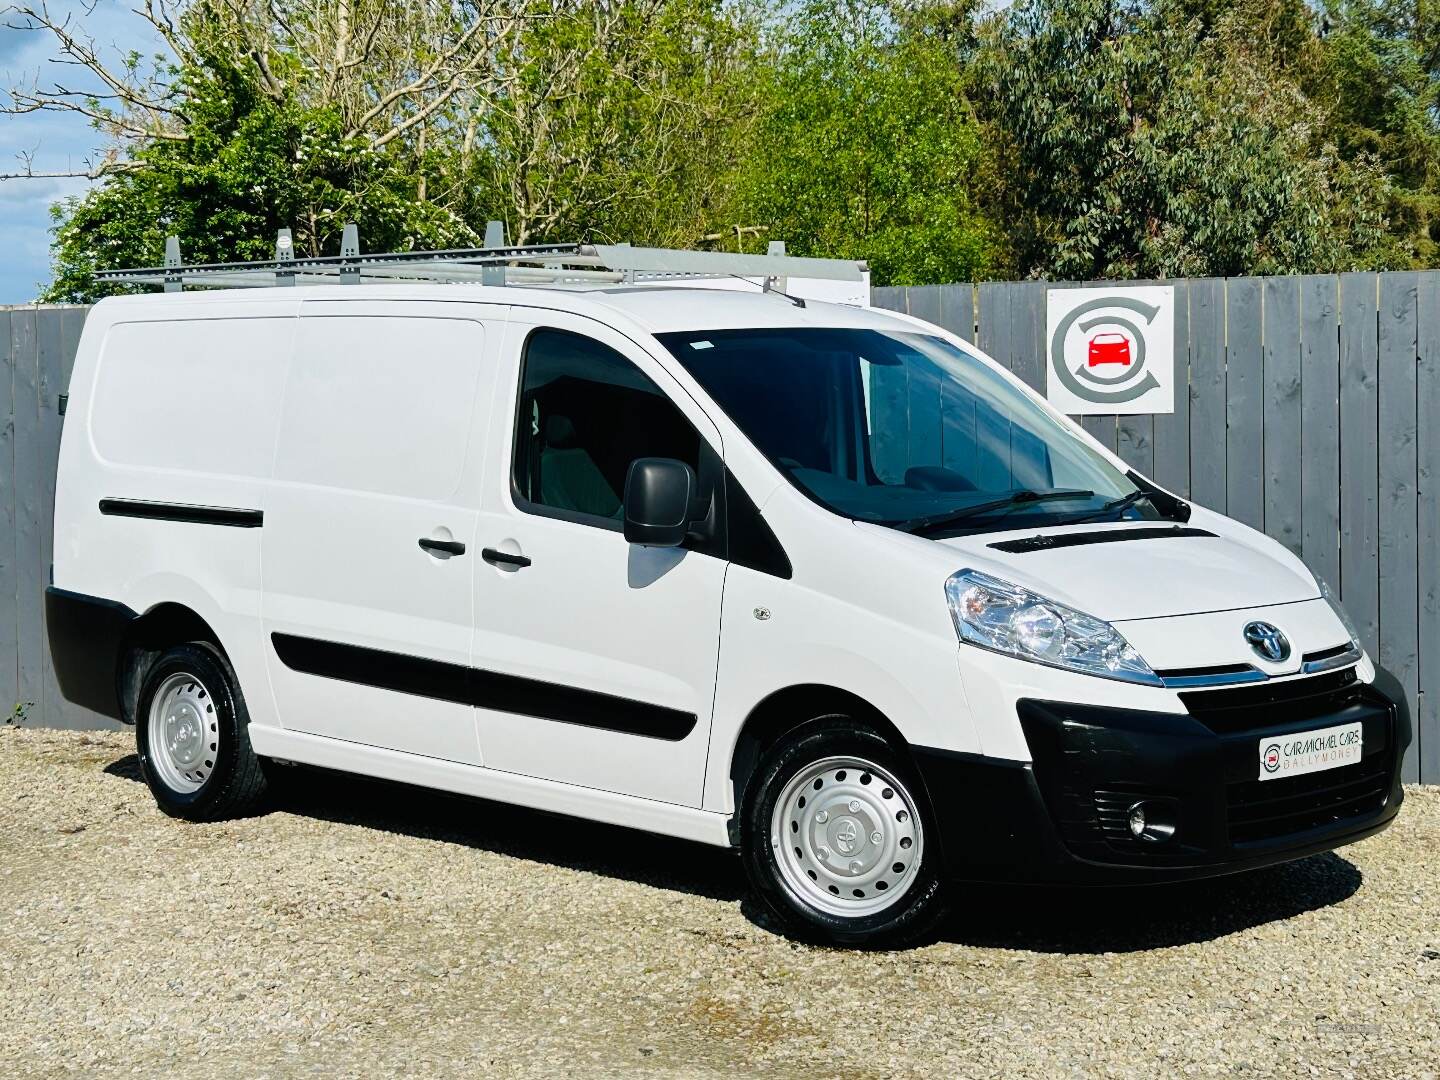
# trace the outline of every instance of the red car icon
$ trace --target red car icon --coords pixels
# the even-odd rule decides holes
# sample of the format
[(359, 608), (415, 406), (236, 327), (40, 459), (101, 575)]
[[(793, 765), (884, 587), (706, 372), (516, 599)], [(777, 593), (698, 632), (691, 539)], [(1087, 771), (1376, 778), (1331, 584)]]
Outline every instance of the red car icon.
[(1120, 364), (1126, 366), (1131, 364), (1131, 356), (1129, 340), (1123, 333), (1099, 333), (1089, 340), (1088, 368), (1104, 364)]

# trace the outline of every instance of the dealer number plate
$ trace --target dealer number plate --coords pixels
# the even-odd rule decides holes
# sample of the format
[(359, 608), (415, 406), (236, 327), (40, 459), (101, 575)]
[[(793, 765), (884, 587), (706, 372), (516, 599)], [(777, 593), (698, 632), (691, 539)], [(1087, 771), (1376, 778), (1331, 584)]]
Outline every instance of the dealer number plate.
[(1343, 767), (1361, 761), (1363, 742), (1363, 723), (1357, 722), (1311, 731), (1261, 739), (1258, 744), (1260, 780), (1271, 780)]

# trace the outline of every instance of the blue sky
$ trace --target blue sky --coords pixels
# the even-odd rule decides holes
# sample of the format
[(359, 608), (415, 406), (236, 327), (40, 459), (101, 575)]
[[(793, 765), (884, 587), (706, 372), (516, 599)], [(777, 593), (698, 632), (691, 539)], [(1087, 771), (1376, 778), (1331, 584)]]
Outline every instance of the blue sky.
[[(67, 196), (84, 192), (89, 182), (75, 179), (0, 180), (0, 304), (29, 303), (49, 278), (49, 206)], [(68, 113), (38, 113), (25, 116), (0, 116), (0, 172), (13, 172), (23, 167), (15, 155), (22, 151), (33, 152), (36, 172), (82, 168), (85, 159), (101, 142), (84, 118)], [(113, 53), (122, 50), (154, 51), (155, 43), (145, 23), (131, 12), (129, 3), (118, 0), (99, 0), (88, 13), (84, 4), (71, 0), (51, 0), (52, 18), (69, 12), (77, 25)], [(58, 69), (46, 62), (55, 53), (49, 33), (16, 30), (0, 24), (0, 90), (30, 80), (38, 71), (42, 79)], [(75, 69), (65, 69), (65, 77), (73, 82)], [(17, 22), (12, 16), (0, 16), (0, 22)]]

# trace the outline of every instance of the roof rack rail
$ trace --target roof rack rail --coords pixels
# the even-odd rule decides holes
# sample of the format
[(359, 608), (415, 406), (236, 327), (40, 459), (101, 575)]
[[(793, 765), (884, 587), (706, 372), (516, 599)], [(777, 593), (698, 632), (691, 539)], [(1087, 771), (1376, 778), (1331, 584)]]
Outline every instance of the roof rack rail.
[(787, 256), (782, 242), (772, 242), (766, 255), (592, 244), (506, 245), (503, 222), (488, 222), (484, 247), (383, 253), (361, 253), (357, 225), (345, 225), (339, 256), (295, 257), (291, 229), (279, 229), (273, 260), (185, 265), (178, 236), (167, 236), (163, 266), (95, 271), (96, 281), (161, 286), (167, 292), (178, 292), (188, 286), (215, 288), (280, 287), (304, 284), (426, 282), (470, 282), (491, 285), (618, 284), (662, 283), (675, 280), (736, 277), (759, 280), (765, 288), (783, 292), (787, 277), (863, 282), (869, 269), (863, 261)]

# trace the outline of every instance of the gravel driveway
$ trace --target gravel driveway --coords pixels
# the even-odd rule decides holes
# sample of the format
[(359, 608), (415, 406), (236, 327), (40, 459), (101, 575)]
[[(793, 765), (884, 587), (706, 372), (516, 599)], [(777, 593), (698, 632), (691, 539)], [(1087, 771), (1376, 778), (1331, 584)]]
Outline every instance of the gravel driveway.
[(187, 1076), (403, 1075), (880, 1076), (1434, 1076), (1440, 1069), (1440, 789), (1414, 789), (1390, 831), (1338, 853), (1215, 883), (1107, 892), (978, 890), (938, 943), (908, 952), (856, 954), (797, 946), (755, 925), (737, 861), (726, 852), (606, 827), (344, 777), (299, 774), (270, 815), (221, 825), (190, 825), (161, 816), (139, 779), (130, 734), (0, 731), (0, 1076), (182, 1073)]

